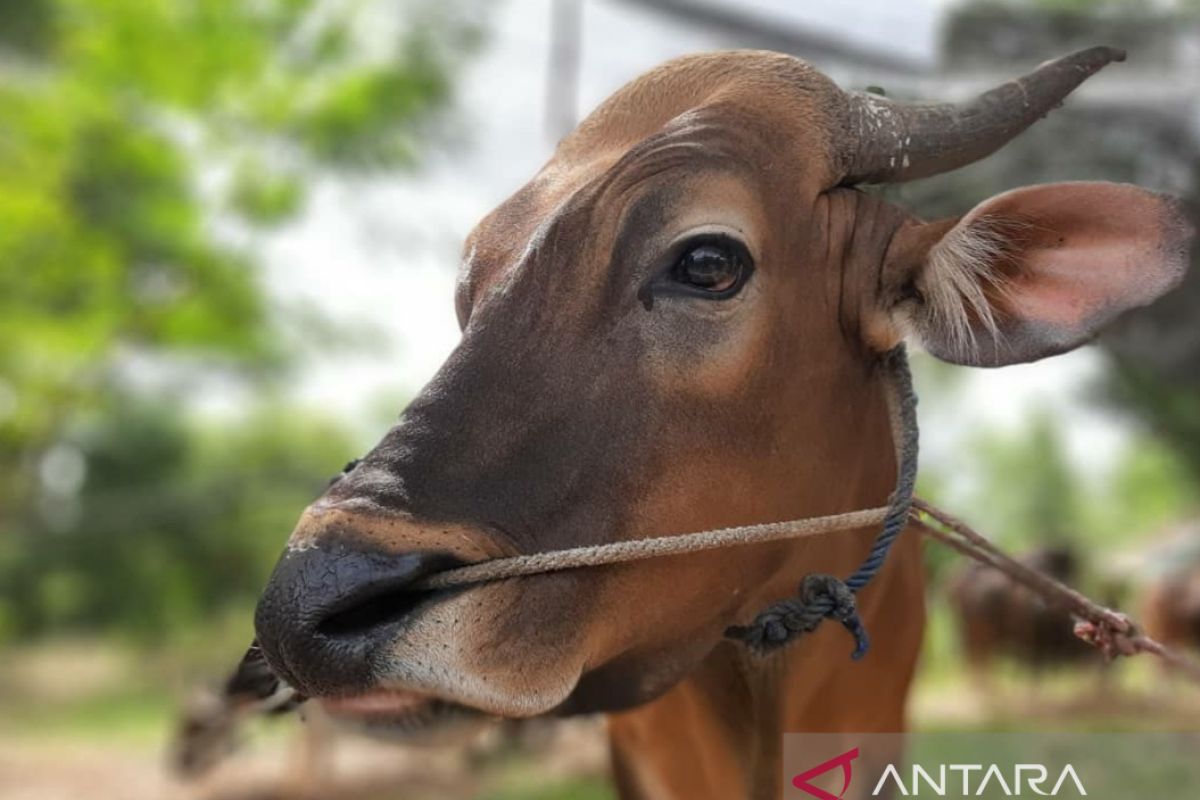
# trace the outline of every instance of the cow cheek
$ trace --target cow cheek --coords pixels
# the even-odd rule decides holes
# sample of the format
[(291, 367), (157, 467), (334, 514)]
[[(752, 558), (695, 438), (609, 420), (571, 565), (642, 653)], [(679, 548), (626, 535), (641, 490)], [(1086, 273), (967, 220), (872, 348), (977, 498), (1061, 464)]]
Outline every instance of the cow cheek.
[(759, 291), (752, 281), (738, 297), (725, 301), (690, 300), (682, 301), (702, 305), (697, 309), (668, 309), (648, 326), (648, 373), (660, 397), (677, 398), (727, 399), (742, 396), (768, 359), (770, 327), (765, 315), (753, 313)]
[(416, 691), (427, 689), (443, 694), (446, 675), (454, 675), (455, 700), (502, 716), (522, 716), (544, 713), (563, 701), (575, 687), (588, 653), (589, 610), (594, 608), (590, 577), (581, 572), (562, 572), (499, 582), (470, 589), (418, 615), (381, 657), (379, 665), (384, 683), (394, 682)]

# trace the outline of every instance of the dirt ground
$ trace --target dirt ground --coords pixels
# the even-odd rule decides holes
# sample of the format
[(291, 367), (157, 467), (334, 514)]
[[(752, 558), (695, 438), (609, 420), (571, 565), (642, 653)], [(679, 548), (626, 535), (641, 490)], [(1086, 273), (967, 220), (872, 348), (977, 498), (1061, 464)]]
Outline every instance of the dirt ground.
[(517, 737), (492, 734), (469, 748), (409, 749), (356, 737), (323, 732), (316, 736), (289, 721), (294, 730), (266, 742), (249, 743), (199, 780), (185, 783), (170, 772), (164, 748), (102, 742), (19, 741), (11, 737), (0, 738), (0, 800), (306, 800), (376, 800), (410, 798), (430, 800), (507, 796), (526, 783), (542, 786), (585, 779), (600, 784), (608, 771), (603, 728), (599, 720), (575, 720)]
[[(184, 783), (170, 772), (164, 724), (153, 723), (149, 729), (155, 738), (117, 735), (111, 728), (47, 732), (12, 724), (0, 725), (0, 800), (359, 800), (605, 800), (610, 797), (606, 743), (601, 719), (501, 725), (470, 746), (418, 750), (332, 732), (320, 723), (303, 725), (291, 717), (258, 723), (231, 756), (197, 782)], [(1116, 685), (1100, 673), (1066, 674), (1035, 682), (1022, 672), (1002, 677), (986, 689), (963, 679), (919, 683), (911, 708), (917, 730), (1058, 729), (1064, 724), (1098, 731), (1130, 729), (1200, 729), (1200, 691), (1163, 678), (1148, 664), (1140, 676)]]

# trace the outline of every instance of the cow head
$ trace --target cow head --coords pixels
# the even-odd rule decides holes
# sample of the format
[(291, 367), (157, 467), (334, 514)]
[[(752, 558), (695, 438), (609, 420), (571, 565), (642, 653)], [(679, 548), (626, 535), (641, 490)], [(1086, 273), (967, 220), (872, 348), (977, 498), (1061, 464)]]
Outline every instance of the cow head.
[(952, 363), (990, 366), (1032, 360), (1077, 346), (1123, 309), (1149, 302), (1178, 281), (1191, 234), (1172, 200), (1134, 187), (1101, 183), (1034, 186), (989, 199), (959, 218), (927, 224), (855, 186), (932, 175), (982, 158), (1025, 128), (1119, 52), (1098, 47), (1061, 59), (964, 105), (901, 106), (873, 96), (843, 92), (802, 60), (768, 52), (727, 52), (674, 60), (627, 85), (581, 123), (533, 180), (482, 221), (467, 242), (457, 295), (462, 342), (382, 441), (304, 513), (262, 599), (256, 620), (263, 652), (281, 677), (335, 711), (405, 731), (480, 712), (509, 716), (629, 707), (666, 690), (715, 647), (724, 628), (790, 591), (795, 579), (832, 544), (767, 545), (503, 581), (451, 591), (413, 592), (412, 582), (441, 569), (499, 556), (880, 506), (894, 475), (877, 357), (908, 336)]

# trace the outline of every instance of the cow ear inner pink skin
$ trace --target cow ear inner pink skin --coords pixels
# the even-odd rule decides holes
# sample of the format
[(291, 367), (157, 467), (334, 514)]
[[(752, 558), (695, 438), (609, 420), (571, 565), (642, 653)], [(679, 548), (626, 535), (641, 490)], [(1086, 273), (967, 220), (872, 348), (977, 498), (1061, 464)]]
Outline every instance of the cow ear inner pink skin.
[(1032, 361), (1077, 347), (1093, 337), (1099, 329), (1124, 311), (1150, 303), (1179, 283), (1187, 266), (1194, 232), (1176, 199), (1130, 185), (1099, 182), (1071, 182), (1018, 188), (982, 202), (945, 231), (946, 221), (911, 226), (897, 233), (901, 241), (891, 252), (902, 253), (905, 263), (888, 266), (889, 282), (911, 287), (893, 309), (902, 327), (933, 355), (946, 361), (973, 366), (998, 366)]

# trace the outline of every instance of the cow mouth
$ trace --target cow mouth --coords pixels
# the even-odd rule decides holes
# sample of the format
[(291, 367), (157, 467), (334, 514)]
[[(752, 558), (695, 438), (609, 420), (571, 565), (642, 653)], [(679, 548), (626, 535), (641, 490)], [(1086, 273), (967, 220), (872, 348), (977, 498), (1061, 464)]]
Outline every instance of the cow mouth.
[(342, 725), (374, 736), (400, 741), (406, 744), (446, 744), (459, 741), (487, 724), (490, 718), (482, 712), (451, 701), (410, 691), (380, 689), (356, 695), (319, 698), (319, 702), (324, 711)]

